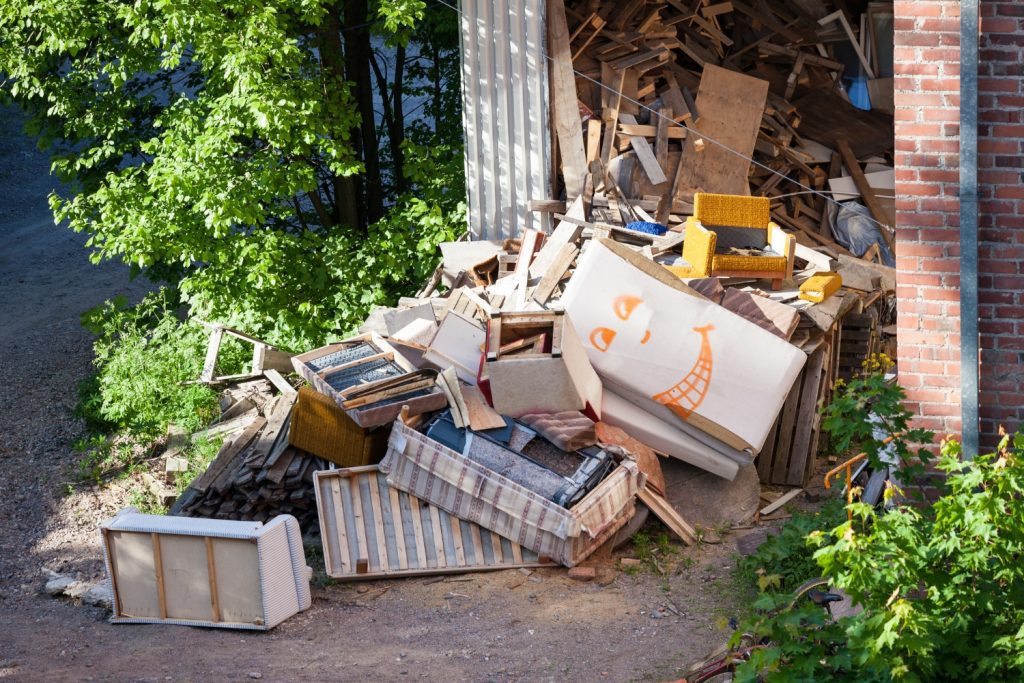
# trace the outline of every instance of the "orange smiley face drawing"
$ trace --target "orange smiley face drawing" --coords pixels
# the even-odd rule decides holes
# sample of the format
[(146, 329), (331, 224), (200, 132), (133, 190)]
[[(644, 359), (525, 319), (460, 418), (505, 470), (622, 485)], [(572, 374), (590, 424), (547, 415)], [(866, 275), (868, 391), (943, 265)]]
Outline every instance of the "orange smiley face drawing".
[[(612, 308), (616, 316), (623, 321), (628, 321), (637, 307), (644, 303), (642, 298), (631, 295), (620, 295), (613, 300)], [(618, 333), (616, 330), (606, 327), (597, 327), (590, 332), (589, 339), (592, 345), (601, 352), (607, 352)], [(639, 344), (644, 345), (650, 340), (651, 334), (650, 329), (645, 329)]]
[[(701, 335), (701, 347), (697, 359), (688, 374), (670, 388), (653, 396), (652, 399), (664, 405), (685, 420), (693, 413), (703, 400), (709, 390), (713, 365), (712, 347), (709, 338), (709, 333), (715, 329), (712, 325), (692, 328)], [(631, 295), (619, 295), (612, 303), (612, 309), (616, 317), (627, 323), (637, 308), (644, 303), (642, 298)], [(594, 328), (589, 335), (589, 340), (593, 347), (601, 352), (607, 352), (618, 334), (617, 330), (604, 326)], [(651, 339), (651, 331), (646, 327), (639, 342), (642, 346)]]

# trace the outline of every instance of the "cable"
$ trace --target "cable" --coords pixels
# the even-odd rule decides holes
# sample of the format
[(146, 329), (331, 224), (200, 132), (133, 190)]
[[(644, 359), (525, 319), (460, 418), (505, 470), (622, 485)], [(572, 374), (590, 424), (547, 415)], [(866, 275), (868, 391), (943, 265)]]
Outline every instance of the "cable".
[[(620, 98), (648, 111), (651, 115), (668, 121), (670, 125), (674, 125), (686, 129), (688, 136), (692, 134), (715, 145), (724, 150), (746, 161), (785, 179), (806, 191), (798, 194), (814, 194), (841, 208), (842, 204), (823, 192), (807, 186), (783, 173), (736, 150), (683, 123), (663, 115), (654, 109), (575, 69), (570, 62), (569, 67), (575, 75), (593, 83)], [(463, 11), (444, 0), (431, 0), (437, 4), (447, 7), (455, 12), (464, 19), (468, 19)], [(889, 226), (869, 216), (863, 216), (884, 230), (888, 230)], [(543, 58), (554, 64), (563, 64), (543, 51)], [(477, 24), (482, 25), (483, 21), (477, 18)]]

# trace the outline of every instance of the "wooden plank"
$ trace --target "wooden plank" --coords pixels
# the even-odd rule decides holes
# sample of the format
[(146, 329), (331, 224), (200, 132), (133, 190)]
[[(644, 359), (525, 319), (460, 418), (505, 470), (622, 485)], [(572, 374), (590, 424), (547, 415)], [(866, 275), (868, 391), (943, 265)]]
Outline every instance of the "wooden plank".
[[(405, 522), (402, 512), (399, 496), (399, 491), (392, 487), (388, 486), (388, 493), (391, 510), (391, 514), (395, 530), (395, 539), (398, 563), (399, 569), (404, 571), (409, 568), (408, 556), (405, 541)], [(377, 477), (382, 476), (378, 474)]]
[(657, 517), (687, 545), (696, 544), (697, 538), (694, 530), (663, 497), (647, 487), (642, 487), (638, 493), (638, 497)]
[(221, 475), (228, 466), (232, 464), (240, 452), (248, 445), (268, 421), (262, 417), (257, 417), (248, 426), (234, 441), (223, 447), (206, 471), (193, 481), (190, 488), (203, 492)]
[(877, 230), (885, 240), (891, 252), (895, 253), (894, 239), (889, 229), (888, 218), (883, 208), (864, 174), (856, 157), (848, 141), (844, 138), (837, 138), (838, 149), (849, 172), (866, 205), (875, 219), (881, 224)]
[(352, 505), (354, 524), (356, 530), (358, 547), (358, 551), (355, 557), (356, 561), (357, 572), (362, 573), (367, 573), (368, 569), (369, 555), (365, 527), (365, 522), (360, 492), (357, 479), (354, 477), (348, 477)]
[(773, 502), (761, 509), (758, 513), (762, 516), (766, 516), (779, 509), (802, 493), (804, 489), (800, 488), (791, 490)]
[(212, 538), (208, 536), (204, 538), (211, 600), (212, 621), (216, 623), (221, 621), (221, 614), (215, 559), (214, 555)]
[[(651, 182), (656, 186), (665, 183), (667, 179), (651, 147), (646, 138), (638, 136), (630, 136), (629, 141), (641, 165)], [(629, 114), (619, 114), (619, 120), (628, 125), (637, 125), (635, 117)]]
[(489, 532), (489, 536), (492, 550), (492, 554), (495, 562), (504, 555), (501, 542), (501, 537), (497, 534), (493, 532)]
[(589, 119), (587, 123), (586, 160), (589, 169), (590, 163), (597, 159), (600, 153), (600, 149), (602, 122), (598, 119)]
[(361, 478), (367, 481), (371, 500), (371, 507), (374, 517), (375, 535), (378, 557), (378, 566), (382, 569), (397, 563), (397, 558), (391, 558), (388, 553), (386, 539), (383, 532), (384, 528), (383, 523), (377, 524), (377, 521), (381, 521), (384, 519), (381, 501), (376, 479), (376, 475), (370, 475)]
[(274, 369), (268, 369), (262, 372), (267, 378), (282, 395), (291, 395), (297, 393), (294, 387), (284, 379), (280, 372)]
[(424, 532), (422, 527), (421, 512), (419, 501), (415, 496), (408, 495), (413, 519), (413, 526), (418, 560), (421, 568), (436, 567), (436, 563), (432, 564), (429, 560), (426, 553)]
[(168, 616), (166, 595), (161, 548), (160, 537), (158, 533), (152, 531), (151, 536), (155, 575), (158, 596), (159, 614), (161, 619), (166, 619)]
[(566, 272), (579, 253), (579, 249), (574, 244), (562, 244), (551, 265), (533, 292), (533, 300), (543, 306), (551, 296)]
[(622, 99), (622, 91), (624, 86), (626, 73), (622, 71), (615, 72), (603, 64), (602, 69), (602, 80), (605, 85), (610, 85), (605, 79), (604, 69), (608, 69), (611, 80), (612, 93), (609, 97), (609, 104), (602, 109), (602, 116), (604, 131), (604, 136), (602, 143), (600, 160), (604, 169), (608, 166), (614, 144)]
[(825, 353), (824, 348), (818, 348), (806, 362), (801, 379), (800, 398), (796, 422), (796, 429), (787, 476), (787, 484), (801, 486), (806, 485), (809, 472), (812, 468), (816, 453), (810, 448), (813, 441), (814, 419), (818, 410), (819, 385), (822, 380), (822, 367), (824, 363)]
[(522, 553), (522, 549), (518, 543), (513, 542), (511, 543), (514, 562), (518, 563), (523, 561)]
[(557, 256), (562, 245), (574, 243), (578, 240), (583, 227), (565, 219), (570, 218), (581, 220), (585, 220), (583, 197), (577, 197), (565, 212), (566, 217), (561, 220), (550, 235), (545, 240), (540, 250), (530, 265), (530, 278), (542, 278)]
[(551, 57), (549, 69), (551, 80), (552, 109), (562, 165), (562, 175), (568, 197), (573, 199), (582, 193), (587, 164), (584, 146), (569, 36), (563, 0), (551, 0), (547, 3), (548, 13), (548, 52)]
[(481, 527), (477, 524), (469, 524), (472, 545), (474, 550), (474, 564), (479, 565), (498, 564), (498, 558), (495, 558), (495, 562), (491, 563), (486, 563), (483, 551), (483, 544), (481, 531)]
[(775, 453), (776, 438), (779, 422), (778, 416), (773, 425), (766, 438), (764, 446), (758, 454), (756, 458), (756, 462), (759, 480), (762, 483), (771, 483), (771, 475), (772, 465)]
[(790, 451), (793, 441), (796, 413), (799, 397), (799, 386), (794, 386), (790, 391), (784, 404), (779, 423), (779, 434), (773, 464), (772, 483), (780, 483), (786, 481)]
[(450, 408), (453, 421), (456, 428), (462, 428), (468, 425), (468, 410), (462, 395), (458, 379), (454, 367), (449, 367), (437, 375), (437, 384), (445, 394)]
[[(655, 144), (655, 154), (660, 168), (664, 171), (668, 166), (669, 140), (669, 129), (672, 122), (672, 109), (665, 107), (657, 109), (656, 123)], [(673, 125), (670, 127), (685, 134), (685, 130)]]
[[(692, 126), (683, 150), (674, 196), (678, 200), (690, 201), (696, 191), (709, 191), (725, 194), (749, 195), (748, 170), (764, 112), (769, 82), (709, 64), (703, 71), (696, 101), (699, 118)], [(695, 133), (701, 133), (729, 148), (728, 150), (709, 141), (702, 152), (694, 142), (701, 137)]]
[(480, 389), (476, 386), (467, 386), (462, 389), (464, 399), (469, 416), (469, 425), (475, 431), (500, 428), (505, 427), (505, 421), (486, 401)]
[(434, 550), (437, 564), (446, 564), (443, 538), (438, 507), (429, 504), (428, 508), (432, 531)]
[(465, 567), (467, 564), (460, 520), (457, 517), (449, 516), (452, 531), (454, 551), (456, 558), (456, 562), (459, 567)]
[(337, 527), (339, 543), (340, 558), (332, 558), (333, 562), (340, 562), (341, 569), (346, 572), (350, 571), (353, 565), (350, 552), (347, 528), (338, 515), (338, 511), (344, 510), (344, 505), (340, 485), (340, 479), (335, 478), (330, 481), (332, 497), (335, 513), (335, 522), (341, 521), (343, 523), (337, 523)]
[(865, 73), (869, 79), (874, 79), (875, 75), (870, 63), (863, 51), (846, 18), (841, 10), (838, 10), (818, 20), (819, 25), (825, 26), (834, 21), (839, 21), (851, 44), (863, 68)]
[(297, 398), (297, 391), (289, 395), (282, 395), (265, 425), (254, 447), (253, 459), (265, 458), (269, 454), (279, 437), (285, 436), (282, 432), (291, 414), (292, 408)]
[(213, 380), (217, 360), (224, 333), (224, 328), (219, 326), (213, 326), (205, 358), (202, 372), (200, 376), (200, 381), (205, 382), (209, 382)]

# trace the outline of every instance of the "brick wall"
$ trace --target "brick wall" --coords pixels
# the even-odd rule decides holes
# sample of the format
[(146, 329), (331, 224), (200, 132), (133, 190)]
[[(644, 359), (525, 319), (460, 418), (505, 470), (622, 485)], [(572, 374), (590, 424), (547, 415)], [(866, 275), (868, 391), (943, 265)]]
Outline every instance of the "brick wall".
[[(921, 425), (943, 433), (959, 433), (959, 207), (958, 198), (959, 84), (959, 2), (948, 0), (895, 1), (897, 221), (898, 313), (898, 357), (901, 380), (907, 391), (911, 409), (921, 416)], [(980, 405), (982, 444), (992, 444), (998, 426), (1017, 427), (1024, 416), (1024, 249), (1024, 88), (1024, 3), (981, 1), (979, 90), (979, 307), (982, 363)]]
[(898, 365), (902, 384), (907, 392), (909, 409), (920, 416), (920, 425), (940, 433), (959, 432), (959, 339), (958, 212), (959, 2), (954, 0), (895, 1), (895, 134), (896, 174)]

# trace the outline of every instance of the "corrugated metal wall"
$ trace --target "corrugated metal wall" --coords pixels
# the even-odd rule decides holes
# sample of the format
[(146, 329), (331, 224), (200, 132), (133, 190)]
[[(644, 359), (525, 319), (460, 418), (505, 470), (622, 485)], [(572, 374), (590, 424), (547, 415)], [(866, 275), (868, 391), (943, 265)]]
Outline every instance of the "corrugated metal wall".
[(545, 57), (545, 0), (462, 0), (462, 69), (463, 121), (466, 140), (465, 162), (469, 208), (469, 226), (474, 239), (501, 239), (517, 235), (523, 228), (548, 229), (549, 217), (526, 210), (528, 200), (550, 198), (551, 146), (548, 121), (549, 98), (547, 64)]

